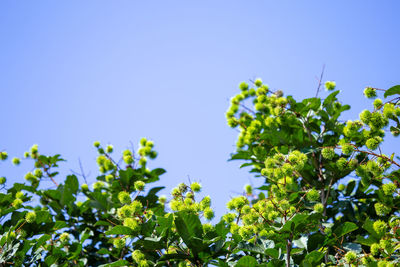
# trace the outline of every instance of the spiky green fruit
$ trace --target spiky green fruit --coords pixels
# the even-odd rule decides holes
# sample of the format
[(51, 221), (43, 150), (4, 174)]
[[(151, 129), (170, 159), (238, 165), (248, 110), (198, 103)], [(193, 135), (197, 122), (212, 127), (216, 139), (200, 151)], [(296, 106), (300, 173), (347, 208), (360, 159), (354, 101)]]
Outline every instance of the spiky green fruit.
[(329, 160), (334, 158), (335, 154), (335, 152), (333, 148), (323, 148), (321, 151), (321, 153), (324, 158)]
[(17, 198), (12, 202), (12, 206), (17, 209), (21, 208), (23, 203), (23, 201), (21, 199)]
[(254, 85), (258, 87), (261, 87), (262, 85), (263, 84), (261, 79), (259, 78), (258, 78), (254, 81)]
[(145, 255), (140, 251), (138, 250), (134, 250), (132, 253), (132, 259), (137, 263), (138, 263), (143, 260), (145, 259)]
[(113, 244), (115, 248), (120, 249), (124, 247), (125, 247), (126, 243), (126, 242), (125, 238), (116, 238), (113, 240)]
[(136, 191), (143, 191), (145, 187), (145, 183), (142, 181), (137, 181), (134, 183), (134, 187)]
[(354, 251), (350, 251), (345, 254), (345, 259), (347, 263), (351, 263), (357, 259), (357, 255)]
[(379, 235), (384, 235), (386, 232), (388, 227), (386, 223), (387, 222), (385, 222), (381, 220), (378, 220), (373, 223), (373, 228), (375, 232)]
[(114, 149), (113, 146), (114, 145), (108, 145), (106, 148), (106, 152), (108, 153), (112, 153)]
[(33, 223), (36, 219), (36, 214), (33, 210), (32, 212), (28, 212), (25, 216), (25, 220), (29, 223)]
[(125, 191), (121, 191), (120, 193), (119, 191), (118, 197), (119, 201), (123, 204), (130, 204), (132, 201), (129, 193)]
[(201, 184), (197, 182), (193, 182), (190, 186), (191, 190), (194, 192), (200, 192), (201, 190)]
[(335, 89), (336, 87), (336, 83), (333, 81), (326, 81), (325, 84), (325, 88), (327, 91), (331, 91)]
[(86, 184), (82, 184), (81, 187), (82, 191), (88, 191), (89, 189), (88, 185), (85, 183)]
[(318, 203), (314, 205), (314, 211), (318, 213), (322, 213), (324, 209), (324, 207), (322, 203)]
[(392, 209), (383, 204), (378, 202), (374, 206), (376, 213), (379, 216), (384, 216), (390, 212), (391, 210)]
[(33, 174), (35, 174), (33, 175), (39, 178), (43, 177), (43, 173), (41, 169), (35, 169)]
[(309, 190), (306, 196), (306, 199), (309, 201), (318, 201), (320, 198), (320, 193), (319, 191), (315, 189), (310, 189), (312, 190)]
[(382, 187), (383, 191), (385, 195), (392, 195), (394, 193), (397, 188), (397, 186), (393, 183), (386, 183), (388, 184), (383, 184)]
[(243, 91), (248, 90), (249, 86), (246, 82), (241, 82), (239, 85), (240, 90)]
[(4, 161), (5, 160), (8, 158), (8, 153), (6, 151), (2, 151), (1, 153), (0, 151), (0, 160)]
[(375, 99), (373, 103), (375, 109), (380, 109), (382, 107), (383, 103), (382, 99), (378, 99), (380, 98), (376, 99)]
[(69, 241), (70, 237), (69, 233), (65, 232), (61, 234), (59, 238), (62, 243), (65, 243)]
[(364, 90), (364, 96), (368, 98), (375, 98), (377, 95), (376, 90), (370, 87), (366, 87)]
[(19, 158), (15, 157), (12, 159), (12, 163), (17, 166), (20, 165), (21, 161)]

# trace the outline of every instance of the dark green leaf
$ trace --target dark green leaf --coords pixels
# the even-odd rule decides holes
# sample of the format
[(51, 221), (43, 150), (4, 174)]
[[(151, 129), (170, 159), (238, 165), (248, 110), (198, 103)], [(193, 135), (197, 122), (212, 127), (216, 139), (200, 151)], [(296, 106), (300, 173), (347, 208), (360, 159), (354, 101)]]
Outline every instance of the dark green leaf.
[(238, 262), (237, 262), (235, 266), (238, 267), (253, 267), (257, 266), (258, 262), (257, 261), (254, 257), (250, 256), (245, 256), (241, 258), (240, 258)]
[(128, 261), (124, 260), (118, 260), (118, 261), (111, 263), (104, 264), (99, 266), (100, 267), (111, 267), (124, 266), (128, 266), (131, 264)]
[(336, 237), (341, 237), (349, 233), (358, 229), (358, 226), (354, 223), (350, 222), (346, 222), (344, 223), (339, 225), (334, 231)]
[(394, 86), (385, 91), (384, 96), (386, 99), (389, 95), (390, 96), (397, 94), (400, 94), (400, 85), (395, 85), (397, 86)]
[(106, 232), (107, 235), (133, 235), (136, 233), (130, 228), (125, 226), (119, 225), (112, 228), (112, 229)]

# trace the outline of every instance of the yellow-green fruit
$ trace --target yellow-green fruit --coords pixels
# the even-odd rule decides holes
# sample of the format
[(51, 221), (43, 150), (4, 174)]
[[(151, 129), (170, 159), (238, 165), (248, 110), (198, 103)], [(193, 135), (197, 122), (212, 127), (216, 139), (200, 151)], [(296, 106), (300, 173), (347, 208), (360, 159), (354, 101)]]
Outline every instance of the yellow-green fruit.
[(335, 156), (335, 152), (333, 148), (323, 148), (321, 151), (322, 156), (326, 159), (331, 159)]
[(134, 187), (136, 191), (143, 191), (145, 187), (145, 183), (142, 181), (137, 181), (134, 183)]
[(324, 209), (324, 208), (322, 203), (318, 203), (314, 205), (314, 211), (318, 213), (322, 213)]
[(239, 85), (240, 90), (243, 91), (248, 90), (249, 86), (246, 82), (241, 82)]
[(89, 188), (87, 184), (83, 184), (81, 185), (82, 191), (87, 191)]
[(375, 256), (379, 255), (380, 251), (380, 247), (379, 244), (375, 243), (371, 245), (370, 250), (372, 255)]
[(94, 147), (99, 148), (100, 146), (100, 142), (98, 141), (96, 141), (93, 143)]
[(120, 249), (124, 247), (126, 243), (126, 240), (123, 238), (117, 238), (113, 240), (113, 244), (115, 248), (116, 247), (118, 249)]
[(373, 223), (373, 228), (375, 232), (379, 235), (384, 235), (386, 233), (387, 229), (387, 225), (384, 221), (378, 220)]
[(17, 198), (12, 202), (12, 206), (17, 209), (21, 208), (23, 203), (23, 201), (21, 199)]
[(384, 216), (390, 212), (391, 210), (391, 208), (381, 203), (376, 203), (374, 206), (376, 213), (379, 216)]
[(4, 177), (0, 177), (0, 185), (1, 185), (5, 184), (6, 180), (6, 178)]
[(365, 88), (364, 93), (365, 97), (369, 98), (373, 98), (377, 96), (376, 90), (370, 87), (366, 87), (368, 88)]
[(204, 211), (204, 216), (207, 220), (211, 220), (214, 216), (214, 213), (212, 209), (210, 208), (206, 208)]
[(306, 196), (306, 199), (309, 201), (316, 201), (320, 199), (320, 193), (319, 191), (315, 189), (310, 189), (312, 190), (309, 190)]
[(339, 184), (338, 186), (338, 190), (341, 191), (343, 191), (345, 189), (345, 185), (343, 184)]
[(124, 162), (129, 165), (133, 163), (134, 161), (132, 155), (124, 155), (123, 158)]
[(106, 182), (111, 183), (113, 181), (114, 177), (113, 175), (109, 174), (110, 175), (106, 175), (105, 178)]
[(163, 196), (160, 196), (158, 200), (161, 204), (165, 204), (167, 200), (166, 196), (165, 195), (161, 195)]
[(132, 252), (132, 257), (135, 262), (139, 263), (140, 261), (145, 259), (145, 255), (140, 251), (138, 250), (136, 250)]
[(327, 91), (331, 91), (335, 89), (336, 87), (336, 83), (333, 81), (328, 81), (326, 82), (325, 83), (325, 87)]
[(29, 223), (33, 223), (36, 219), (36, 214), (33, 210), (32, 212), (28, 212), (25, 216), (26, 221)]
[(132, 209), (134, 213), (141, 213), (143, 208), (143, 207), (142, 203), (136, 200), (134, 201), (130, 204), (130, 206)]
[(15, 157), (12, 159), (12, 163), (15, 165), (19, 165), (21, 162), (21, 160), (19, 158)]
[(248, 184), (244, 186), (244, 188), (247, 195), (251, 195), (253, 191), (252, 186)]
[(383, 102), (382, 100), (378, 98), (379, 99), (375, 99), (373, 103), (373, 104), (376, 110), (377, 109), (378, 109), (382, 107), (383, 103)]
[(139, 164), (139, 165), (144, 166), (146, 165), (147, 161), (148, 160), (144, 157), (142, 157), (141, 159), (140, 157)]
[(0, 160), (4, 160), (3, 161), (7, 159), (8, 157), (8, 153), (4, 151), (2, 152), (0, 152)]
[(36, 144), (34, 144), (31, 148), (30, 150), (31, 154), (37, 154), (38, 152), (38, 145)]
[(383, 191), (385, 195), (392, 195), (397, 188), (397, 186), (393, 183), (386, 183), (388, 184), (383, 184), (382, 187)]
[(142, 139), (141, 137), (140, 144), (140, 145), (144, 147), (145, 145), (146, 147), (147, 139), (143, 137)]
[(17, 199), (21, 199), (24, 195), (24, 193), (20, 191), (16, 192), (15, 196)]
[(354, 261), (355, 259), (356, 261), (357, 255), (354, 251), (350, 251), (345, 254), (345, 259), (347, 263), (350, 263)]
[(200, 192), (201, 190), (201, 185), (199, 183), (195, 182), (193, 182), (190, 186), (191, 190), (195, 192)]
[(113, 146), (112, 145), (108, 145), (106, 148), (106, 152), (108, 153), (112, 153), (113, 151)]
[(124, 191), (120, 191), (122, 192), (119, 192), (118, 197), (119, 201), (123, 204), (130, 204), (131, 202), (132, 201), (129, 193)]
[(262, 80), (259, 78), (257, 78), (254, 82), (255, 86), (259, 87), (262, 86)]
[(130, 228), (135, 231), (138, 230), (139, 226), (138, 221), (133, 218), (125, 218), (123, 221), (123, 225)]
[(69, 241), (70, 238), (69, 233), (64, 232), (64, 234), (63, 232), (60, 236), (60, 241), (64, 243)]
[(43, 177), (43, 173), (41, 169), (35, 169), (33, 174), (37, 177), (39, 178)]
[(10, 232), (7, 234), (7, 238), (11, 240), (14, 240), (16, 238), (16, 234), (13, 230), (13, 232)]

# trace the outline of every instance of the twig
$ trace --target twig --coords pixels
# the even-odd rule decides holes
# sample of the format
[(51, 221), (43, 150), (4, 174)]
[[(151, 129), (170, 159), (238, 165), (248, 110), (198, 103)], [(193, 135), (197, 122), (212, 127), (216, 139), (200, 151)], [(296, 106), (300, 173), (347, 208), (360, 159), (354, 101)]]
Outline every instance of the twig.
[(322, 80), (325, 68), (325, 63), (322, 68), (321, 74), (319, 80), (317, 90), (315, 98), (316, 96), (317, 98), (320, 90), (320, 88), (322, 84)]

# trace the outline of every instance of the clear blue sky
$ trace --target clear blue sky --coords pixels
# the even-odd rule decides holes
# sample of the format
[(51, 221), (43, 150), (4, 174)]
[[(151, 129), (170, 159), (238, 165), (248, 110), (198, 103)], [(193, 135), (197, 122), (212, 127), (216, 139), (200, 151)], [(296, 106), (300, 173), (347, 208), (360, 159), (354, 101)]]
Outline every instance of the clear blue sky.
[[(353, 118), (369, 104), (361, 96), (364, 86), (387, 88), (400, 82), (400, 26), (398, 1), (279, 1), (99, 1), (20, 1), (2, 0), (0, 4), (0, 89), (1, 113), (0, 150), (6, 149), (11, 157), (20, 156), (33, 144), (39, 144), (41, 152), (47, 154), (61, 153), (68, 161), (62, 164), (64, 171), (79, 170), (78, 157), (82, 160), (84, 168), (91, 173), (89, 180), (94, 181), (97, 170), (95, 163), (96, 153), (91, 143), (99, 139), (103, 144), (112, 143), (118, 153), (145, 136), (155, 141), (159, 156), (151, 166), (164, 167), (168, 172), (162, 178), (161, 184), (167, 185), (166, 195), (178, 182), (200, 181), (211, 196), (218, 215), (225, 211), (225, 203), (242, 190), (245, 183), (261, 184), (245, 170), (238, 170), (239, 162), (227, 162), (230, 153), (234, 151), (237, 132), (226, 125), (224, 114), (229, 104), (229, 98), (238, 92), (237, 86), (240, 81), (260, 77), (274, 89), (281, 89), (297, 98), (314, 97), (322, 65), (326, 65), (325, 80), (335, 80), (342, 91), (341, 100), (352, 105), (352, 111), (347, 112), (348, 118)], [(6, 175), (9, 181), (23, 181), (23, 174), (31, 169), (31, 162), (24, 162), (18, 167), (12, 167), (9, 161), (0, 165), (1, 175)]]

